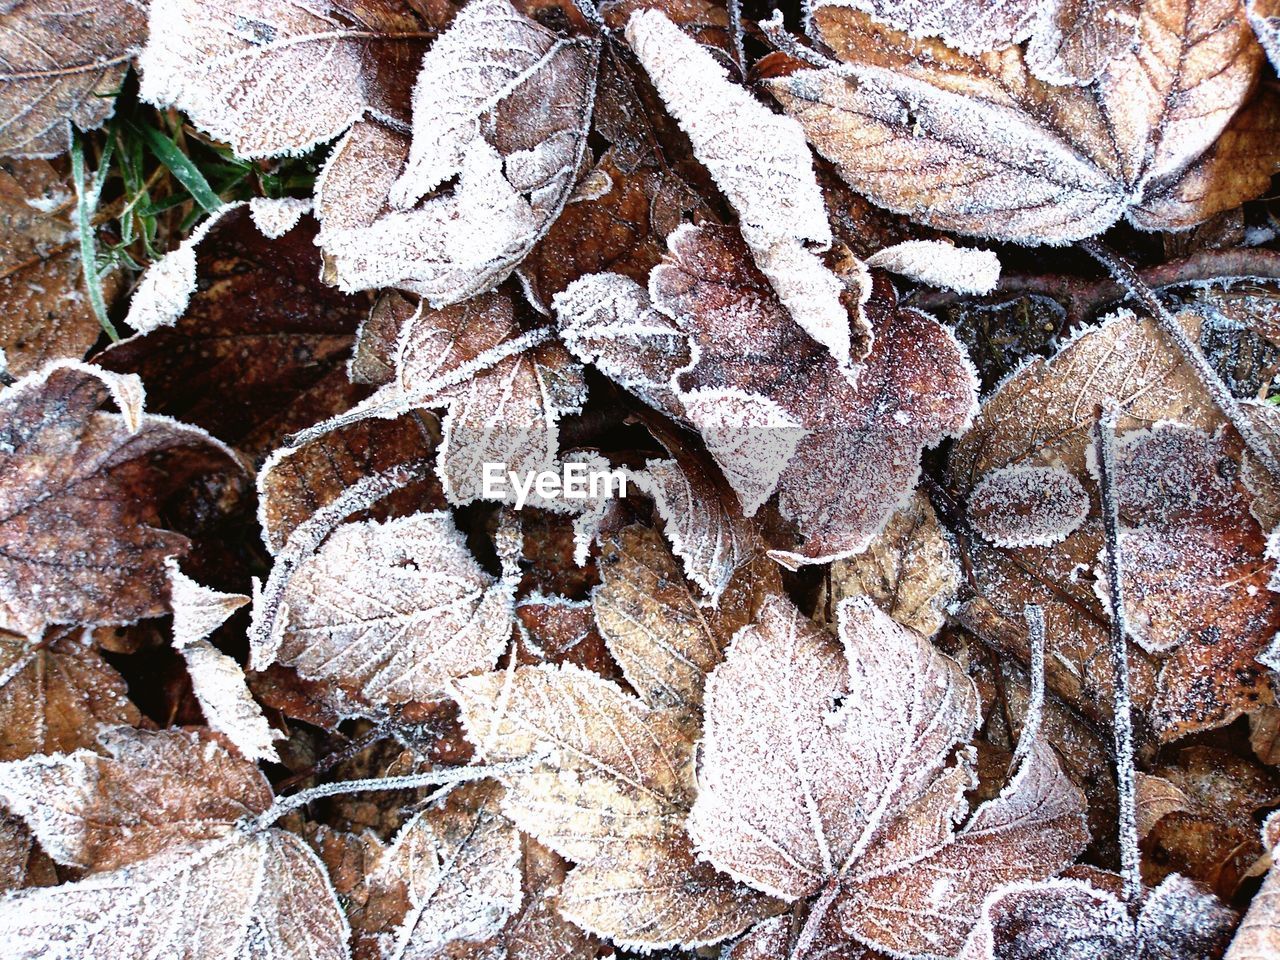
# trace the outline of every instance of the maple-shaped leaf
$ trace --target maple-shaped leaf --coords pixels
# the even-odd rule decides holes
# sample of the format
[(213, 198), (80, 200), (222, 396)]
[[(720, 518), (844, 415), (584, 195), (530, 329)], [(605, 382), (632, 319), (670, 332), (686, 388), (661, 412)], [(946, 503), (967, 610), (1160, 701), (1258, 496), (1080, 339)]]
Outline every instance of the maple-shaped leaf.
[(250, 602), (247, 596), (220, 592), (198, 583), (183, 573), (174, 559), (168, 563), (173, 624), (173, 643), (185, 660), (194, 695), (210, 728), (225, 737), (248, 759), (280, 762), (272, 741), (279, 736), (271, 728), (260, 707), (249, 692), (243, 670), (233, 658), (222, 652), (206, 639), (236, 610)]
[[(71, 218), (74, 199), (71, 185), (45, 160), (13, 160), (0, 164), (0, 305), (0, 346), (11, 375), (22, 376), (54, 358), (82, 358), (102, 332), (83, 287), (79, 245)], [(104, 277), (104, 296), (109, 303), (118, 287), (117, 273)]]
[(490, 782), (460, 785), (407, 822), (383, 852), (367, 880), (369, 903), (364, 910), (390, 928), (379, 936), (387, 941), (384, 957), (425, 957), (447, 949), (450, 957), (497, 937), (522, 902), (522, 852), (519, 831), (499, 812), (500, 787)]
[[(975, 525), (1012, 543), (1032, 543), (1027, 518), (1062, 512), (1049, 546), (1000, 546), (985, 536), (969, 537), (965, 546), (978, 594), (961, 608), (961, 619), (986, 638), (1025, 658), (1021, 615), (1028, 602), (1042, 605), (1047, 621), (1049, 687), (1088, 714), (1105, 716), (1111, 693), (1110, 659), (1097, 653), (1107, 648), (1107, 622), (1095, 592), (1102, 536), (1097, 509), (1097, 483), (1087, 466), (1098, 403), (1113, 401), (1121, 407), (1120, 435), (1162, 420), (1176, 420), (1183, 426), (1156, 432), (1179, 452), (1135, 440), (1147, 461), (1130, 473), (1135, 514), (1120, 506), (1126, 525), (1146, 521), (1138, 535), (1124, 533), (1132, 555), (1125, 560), (1125, 580), (1139, 631), (1148, 617), (1164, 618), (1164, 630), (1184, 645), (1160, 665), (1136, 645), (1130, 648), (1134, 708), (1147, 713), (1164, 740), (1224, 724), (1253, 706), (1266, 681), (1253, 660), (1265, 646), (1277, 608), (1262, 585), (1269, 576), (1260, 527), (1247, 512), (1252, 499), (1241, 481), (1226, 479), (1241, 472), (1239, 447), (1196, 431), (1216, 431), (1226, 423), (1195, 375), (1151, 322), (1124, 312), (1076, 335), (1050, 361), (1036, 360), (1019, 369), (987, 401), (972, 430), (952, 449), (952, 484), (966, 497), (992, 484), (1022, 486), (1022, 492), (1001, 501), (990, 497)], [(1211, 553), (1242, 579), (1237, 591), (1216, 573), (1207, 576), (1213, 607), (1174, 605), (1161, 581), (1175, 581)], [(1170, 472), (1181, 471), (1191, 497), (1212, 497), (1225, 516), (1211, 517), (1173, 495), (1157, 502), (1155, 492)], [(1087, 515), (1078, 523), (1078, 496), (1061, 477), (1069, 473), (1090, 498)], [(1169, 537), (1187, 542), (1188, 552), (1161, 551), (1158, 542)], [(1198, 334), (1198, 320), (1183, 314), (1191, 336)]]
[[(183, 293), (167, 313), (173, 323), (115, 344), (97, 356), (96, 361), (107, 369), (138, 374), (147, 386), (156, 410), (198, 425), (248, 453), (264, 457), (290, 433), (347, 408), (362, 395), (347, 383), (345, 365), (354, 333), (368, 306), (361, 300), (315, 283), (321, 260), (314, 244), (317, 223), (308, 216), (279, 238), (268, 238), (254, 222), (250, 204), (225, 211), (190, 250), (190, 276), (181, 281)], [(149, 269), (161, 268), (174, 252)], [(135, 308), (142, 291), (134, 293)]]
[(1261, 887), (1256, 893), (1231, 942), (1223, 960), (1264, 960), (1280, 951), (1280, 870), (1275, 867), (1275, 851), (1280, 842), (1280, 819), (1273, 814), (1264, 821), (1261, 832), (1264, 849), (1270, 852), (1272, 861)]
[[(413, 139), (359, 123), (335, 149), (318, 183), (318, 208), (324, 227), (321, 240), (331, 262), (333, 279), (345, 290), (392, 286), (419, 293), (436, 306), (454, 303), (490, 289), (505, 279), (556, 219), (571, 193), (585, 151), (600, 48), (595, 40), (564, 39), (516, 10), (507, 0), (472, 0), (426, 54), (415, 89)], [(437, 187), (457, 178), (452, 190), (439, 194)]]
[[(709, 441), (726, 437), (723, 432), (708, 439), (710, 450), (743, 500), (742, 477), (753, 477), (744, 506), (768, 496), (770, 475), (777, 486), (782, 513), (796, 524), (802, 541), (774, 554), (788, 565), (822, 562), (864, 550), (917, 480), (921, 450), (965, 429), (976, 407), (976, 377), (964, 351), (950, 331), (925, 314), (898, 306), (892, 290), (883, 282), (866, 305), (877, 335), (853, 387), (826, 351), (817, 350), (788, 315), (732, 230), (689, 226), (672, 234), (670, 260), (655, 270), (650, 282), (655, 307), (677, 321), (689, 336), (696, 361), (674, 381), (681, 398), (697, 397), (705, 422), (737, 424), (741, 442), (730, 446)], [(775, 410), (776, 416), (761, 420), (758, 411)]]
[(24, 960), (75, 960), (89, 956), (134, 960), (162, 956), (225, 960), (272, 956), (341, 960), (348, 958), (348, 926), (321, 863), (298, 836), (276, 829), (252, 829), (241, 819), (265, 811), (273, 800), (270, 788), (255, 766), (190, 732), (174, 731), (116, 733), (105, 740), (108, 756), (87, 752), (35, 758), (1, 766), (5, 793), (18, 803), (40, 840), (64, 862), (86, 864), (99, 871), (77, 882), (11, 893), (0, 902), (0, 927), (11, 955)]
[(85, 6), (69, 0), (19, 0), (0, 11), (0, 156), (55, 157), (69, 150), (73, 128), (95, 130), (113, 113), (115, 98), (131, 61), (146, 36), (145, 5), (127, 0), (110, 0)]
[(626, 27), (626, 37), (667, 106), (693, 144), (694, 151), (739, 214), (740, 228), (757, 264), (797, 324), (832, 353), (841, 370), (852, 379), (854, 364), (864, 355), (871, 339), (860, 306), (866, 295), (865, 276), (854, 274), (849, 297), (855, 306), (852, 323), (842, 300), (844, 285), (805, 244), (830, 246), (832, 237), (810, 155), (797, 124), (774, 113), (729, 79), (722, 64), (657, 9), (635, 12)]
[(961, 574), (952, 542), (939, 523), (936, 513), (926, 497), (917, 492), (907, 504), (895, 511), (884, 528), (864, 552), (832, 564), (830, 572), (830, 603), (834, 606), (849, 597), (866, 596), (901, 624), (928, 638), (936, 634), (945, 621), (945, 608), (956, 596)]
[(1094, 83), (1084, 87), (1054, 87), (1033, 77), (1018, 47), (970, 57), (930, 41), (914, 41), (848, 8), (819, 7), (813, 19), (823, 40), (844, 61), (838, 67), (800, 71), (768, 82), (768, 87), (805, 128), (812, 143), (855, 188), (883, 206), (931, 226), (1029, 244), (1064, 243), (1101, 232), (1126, 215), (1145, 230), (1184, 226), (1250, 199), (1266, 186), (1276, 161), (1276, 142), (1257, 144), (1257, 136), (1231, 135), (1232, 160), (1219, 161), (1213, 189), (1184, 187), (1183, 176), (1202, 182), (1195, 164), (1225, 132), (1254, 86), (1262, 59), (1239, 0), (1153, 0), (1141, 6), (1137, 45), (1113, 59)]
[[(259, 670), (274, 659), (297, 668), (302, 677), (333, 680), (360, 700), (374, 704), (396, 704), (439, 697), (450, 679), (491, 667), (511, 635), (514, 602), (511, 587), (486, 573), (474, 559), (448, 513), (435, 511), (381, 522), (374, 520), (343, 524), (286, 579), (275, 623), (258, 627), (282, 640), (273, 658), (265, 648), (255, 648), (253, 664)], [(258, 604), (254, 617), (268, 616), (265, 606)]]
[[(0, 391), (0, 615), (6, 626), (36, 636), (47, 623), (125, 623), (166, 612), (165, 558), (186, 552), (187, 538), (159, 527), (161, 500), (202, 477), (208, 484), (233, 487), (243, 479), (236, 456), (199, 429), (142, 412), (142, 386), (136, 377), (117, 375), (70, 361), (57, 361)], [(100, 409), (111, 400), (122, 412), (111, 414)]]
[(93, 747), (98, 730), (124, 725), (136, 725), (141, 719), (138, 709), (129, 701), (124, 680), (95, 650), (90, 632), (63, 628), (35, 641), (0, 629), (0, 757), (0, 761), (16, 760), (37, 753), (67, 752), (82, 747)]
[(787, 901), (822, 894), (809, 922), (818, 924), (827, 910), (834, 910), (847, 934), (869, 946), (896, 954), (949, 954), (960, 946), (987, 893), (1006, 882), (1049, 877), (1071, 861), (1085, 845), (1084, 798), (1062, 772), (1050, 748), (1037, 741), (1002, 794), (978, 807), (959, 831), (953, 825), (969, 810), (963, 794), (972, 782), (967, 760), (947, 764), (978, 724), (977, 692), (957, 664), (864, 599), (846, 600), (837, 610), (843, 650), (783, 599), (769, 602), (753, 625), (737, 633), (726, 659), (709, 679), (699, 790), (688, 825), (699, 851), (724, 871)]
[(689, 714), (682, 708), (653, 709), (609, 682), (576, 667), (529, 666), (463, 679), (454, 685), (467, 734), (481, 756), (490, 760), (534, 761), (532, 770), (509, 779), (502, 809), (521, 829), (578, 865), (567, 877), (559, 902), (561, 912), (574, 922), (621, 945), (646, 948), (713, 943), (742, 931), (769, 909), (769, 901), (734, 882), (694, 856), (682, 826), (693, 795), (692, 737)]
[(1234, 921), (1233, 913), (1189, 881), (1175, 874), (1155, 889), (1146, 892), (1136, 919), (1114, 891), (1077, 878), (1015, 884), (993, 893), (983, 907), (982, 917), (956, 960), (1029, 960), (1042, 956), (1122, 957), (1134, 960), (1207, 960), (1219, 956)]
[(254, 158), (301, 152), (340, 134), (366, 112), (404, 123), (404, 97), (429, 35), (421, 21), (407, 10), (386, 2), (342, 2), (330, 4), (294, 4), (276, 1), (250, 3), (243, 0), (157, 0), (149, 5), (150, 35), (139, 60), (142, 76), (141, 97), (159, 106), (180, 108), (200, 128), (231, 145), (240, 157)]

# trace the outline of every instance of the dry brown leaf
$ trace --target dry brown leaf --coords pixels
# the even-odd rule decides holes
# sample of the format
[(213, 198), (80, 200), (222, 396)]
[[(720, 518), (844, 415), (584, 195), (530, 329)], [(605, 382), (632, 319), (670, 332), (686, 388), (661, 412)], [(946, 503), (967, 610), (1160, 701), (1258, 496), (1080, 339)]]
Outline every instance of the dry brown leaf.
[[(0, 344), (11, 375), (21, 376), (58, 357), (81, 359), (102, 333), (83, 287), (78, 242), (70, 217), (73, 195), (71, 185), (45, 160), (16, 160), (0, 163), (0, 304)], [(104, 294), (109, 302), (118, 286), (116, 274), (104, 278)]]
[(114, 111), (114, 99), (132, 59), (146, 36), (145, 6), (132, 0), (109, 0), (84, 6), (71, 0), (22, 0), (5, 6), (0, 19), (0, 156), (55, 157), (70, 148), (73, 127), (88, 131), (99, 127)]
[(1273, 67), (1280, 63), (1280, 5), (1274, 0), (1245, 0), (1250, 22)]
[(407, 122), (406, 93), (431, 32), (409, 10), (384, 0), (358, 0), (328, 4), (293, 4), (277, 0), (250, 3), (239, 0), (154, 0), (149, 6), (150, 34), (140, 59), (143, 98), (162, 107), (177, 107), (212, 136), (230, 143), (240, 156), (253, 158), (303, 152), (342, 133), (365, 112), (401, 123)]
[[(822, 154), (835, 163), (844, 178), (879, 204), (932, 226), (1030, 244), (1063, 243), (1101, 232), (1150, 195), (1154, 198), (1184, 189), (1166, 186), (1186, 174), (1226, 129), (1254, 86), (1262, 57), (1245, 20), (1242, 0), (1152, 0), (1141, 6), (1137, 46), (1113, 59), (1089, 87), (1053, 87), (1033, 77), (1018, 47), (970, 57), (929, 41), (914, 41), (845, 8), (821, 7), (814, 14), (819, 33), (844, 61), (838, 68), (800, 71), (767, 84)], [(1190, 205), (1200, 219), (1237, 204), (1259, 179), (1257, 162), (1220, 166), (1218, 175), (1243, 178), (1240, 185), (1186, 186), (1187, 200), (1168, 209), (1159, 204), (1132, 217), (1147, 230), (1185, 223)], [(1274, 142), (1261, 168), (1272, 171), (1277, 161)]]
[(35, 754), (61, 753), (95, 745), (98, 730), (123, 725), (136, 725), (142, 717), (129, 700), (124, 680), (93, 648), (91, 635), (74, 630), (54, 631), (38, 643), (0, 629), (0, 727), (0, 761), (16, 760)]
[[(164, 560), (187, 550), (187, 538), (158, 527), (161, 500), (199, 478), (213, 485), (231, 486), (241, 481), (241, 467), (232, 453), (199, 429), (142, 412), (142, 390), (136, 377), (120, 376), (64, 360), (25, 377), (0, 393), (0, 566), (0, 619), (7, 627), (35, 636), (49, 623), (125, 623), (166, 612), (167, 583)], [(111, 399), (123, 412), (110, 414), (100, 409)]]
[(836, 561), (831, 567), (829, 603), (833, 609), (843, 600), (855, 596), (867, 596), (899, 623), (927, 637), (935, 635), (945, 622), (945, 609), (956, 596), (961, 572), (954, 555), (954, 544), (939, 524), (935, 511), (925, 496), (917, 492), (908, 503), (894, 512), (885, 527), (865, 551), (848, 559)]
[[(448, 512), (434, 512), (380, 522), (375, 520), (342, 524), (316, 552), (300, 564), (285, 584), (278, 628), (283, 634), (276, 660), (296, 667), (303, 677), (336, 681), (360, 702), (382, 705), (439, 698), (450, 679), (491, 667), (510, 638), (514, 606), (511, 585), (495, 580), (477, 564)], [(258, 669), (270, 662), (264, 650), (253, 659)]]
[(677, 944), (694, 945), (716, 942), (742, 931), (769, 909), (769, 902), (694, 858), (682, 826), (693, 794), (691, 717), (682, 709), (653, 709), (593, 674), (569, 667), (528, 667), (461, 680), (455, 686), (467, 733), (482, 757), (494, 761), (534, 761), (533, 770), (510, 779), (502, 808), (519, 827), (558, 853), (579, 864), (569, 876), (559, 905), (572, 921), (623, 946), (655, 948)]
[[(1266, 960), (1280, 952), (1280, 870), (1273, 865), (1268, 871), (1261, 887), (1255, 895), (1227, 951), (1224, 960)], [(1274, 864), (1277, 818), (1273, 815), (1266, 820), (1261, 831), (1264, 848), (1269, 850)]]
[(967, 755), (949, 766), (955, 746), (967, 740), (978, 724), (977, 691), (958, 665), (864, 599), (846, 600), (837, 611), (844, 651), (780, 598), (767, 605), (755, 625), (737, 633), (726, 660), (709, 678), (699, 792), (690, 817), (690, 831), (700, 853), (731, 874), (787, 901), (821, 894), (808, 923), (818, 923), (829, 908), (837, 914), (846, 934), (871, 947), (897, 954), (946, 954), (958, 949), (986, 894), (1003, 883), (1052, 876), (1085, 846), (1084, 796), (1066, 779), (1049, 747), (1037, 741), (1003, 793), (978, 808), (960, 831), (954, 825), (969, 809), (963, 794), (973, 783)]
[(1167, 814), (1190, 810), (1191, 800), (1176, 785), (1161, 777), (1138, 772), (1135, 784), (1136, 808), (1136, 822), (1139, 839), (1145, 838)]

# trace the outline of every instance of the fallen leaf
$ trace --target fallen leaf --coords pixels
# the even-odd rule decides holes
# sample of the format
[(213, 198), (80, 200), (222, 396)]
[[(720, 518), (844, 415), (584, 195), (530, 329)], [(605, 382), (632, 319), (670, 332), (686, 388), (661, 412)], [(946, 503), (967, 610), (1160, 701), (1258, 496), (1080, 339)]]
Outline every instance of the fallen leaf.
[(1064, 540), (1079, 528), (1090, 512), (1090, 500), (1080, 482), (1070, 472), (1052, 467), (1015, 465), (991, 470), (978, 479), (969, 497), (967, 516), (974, 529), (991, 543), (999, 547), (1051, 546)]
[[(1224, 960), (1264, 960), (1280, 951), (1280, 871), (1273, 865), (1268, 871), (1261, 887), (1255, 895), (1225, 955)], [(1271, 852), (1274, 860), (1275, 844), (1274, 825), (1276, 821), (1274, 817), (1268, 817), (1261, 830), (1263, 846)]]
[(985, 294), (995, 289), (999, 280), (1000, 266), (998, 257), (991, 251), (959, 247), (942, 241), (916, 240), (903, 242), (876, 252), (867, 259), (867, 266), (887, 270), (933, 286), (947, 288), (961, 293)]
[(1246, 0), (1246, 7), (1250, 23), (1274, 67), (1280, 59), (1280, 6), (1273, 0)]
[(22, 0), (6, 7), (0, 18), (0, 117), (0, 155), (23, 157), (56, 157), (70, 149), (73, 129), (92, 130), (102, 125), (113, 113), (114, 101), (129, 65), (146, 37), (146, 7), (131, 0), (109, 0), (84, 7), (69, 0)]

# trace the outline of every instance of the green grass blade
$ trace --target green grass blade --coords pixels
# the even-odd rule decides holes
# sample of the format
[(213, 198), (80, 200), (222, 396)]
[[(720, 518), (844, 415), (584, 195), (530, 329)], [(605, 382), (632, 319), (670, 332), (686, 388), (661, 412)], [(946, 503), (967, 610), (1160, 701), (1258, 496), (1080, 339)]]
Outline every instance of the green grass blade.
[(173, 175), (183, 186), (200, 207), (209, 213), (216, 212), (222, 205), (222, 201), (214, 191), (199, 168), (165, 136), (154, 128), (147, 126), (135, 127), (145, 141), (147, 146), (152, 153)]
[(101, 280), (97, 266), (97, 252), (92, 220), (96, 200), (86, 186), (86, 181), (83, 142), (77, 135), (73, 141), (71, 152), (72, 175), (77, 196), (75, 214), (79, 240), (83, 274), (91, 306), (103, 330), (113, 342), (119, 341), (120, 337), (109, 317), (102, 291)]

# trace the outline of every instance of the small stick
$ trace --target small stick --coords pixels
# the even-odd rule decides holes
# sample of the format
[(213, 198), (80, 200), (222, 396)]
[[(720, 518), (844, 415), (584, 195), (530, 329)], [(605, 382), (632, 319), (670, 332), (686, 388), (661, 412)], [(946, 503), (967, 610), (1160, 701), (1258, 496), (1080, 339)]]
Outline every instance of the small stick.
[(1118, 797), (1118, 838), (1125, 900), (1134, 905), (1142, 893), (1136, 820), (1136, 785), (1127, 648), (1118, 503), (1115, 490), (1116, 474), (1114, 442), (1118, 411), (1110, 404), (1101, 413), (1095, 426), (1095, 442), (1104, 534), (1107, 557), (1107, 576), (1111, 611), (1110, 642), (1113, 668), (1114, 706), (1113, 728)]
[(1038, 736), (1042, 719), (1045, 696), (1045, 662), (1046, 640), (1045, 620), (1043, 610), (1039, 605), (1032, 604), (1024, 608), (1024, 617), (1027, 624), (1030, 653), (1029, 675), (1030, 693), (1020, 736), (1011, 761), (1011, 767), (1015, 768), (1027, 755)]
[(1245, 415), (1241, 406), (1195, 344), (1190, 340), (1181, 325), (1127, 261), (1094, 239), (1080, 241), (1079, 246), (1100, 262), (1127, 291), (1146, 308), (1159, 328), (1175, 345), (1196, 374), (1211, 398), (1244, 441), (1249, 450), (1276, 481), (1280, 483), (1280, 460), (1253, 424)]

